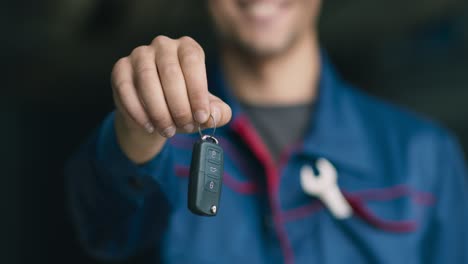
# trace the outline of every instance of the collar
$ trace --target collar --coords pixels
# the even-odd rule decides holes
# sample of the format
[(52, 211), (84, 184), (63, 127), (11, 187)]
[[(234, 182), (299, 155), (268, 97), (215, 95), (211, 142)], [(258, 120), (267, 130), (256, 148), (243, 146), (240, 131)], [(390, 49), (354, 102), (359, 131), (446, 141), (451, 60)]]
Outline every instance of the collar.
[[(371, 156), (365, 147), (366, 143), (362, 115), (358, 110), (359, 100), (363, 100), (358, 96), (358, 92), (351, 88), (342, 80), (338, 76), (325, 53), (321, 52), (321, 69), (318, 87), (318, 94), (306, 134), (302, 142), (298, 146), (294, 152), (297, 154), (313, 159), (320, 157), (326, 158), (339, 167), (341, 165), (361, 171), (367, 171), (371, 170)], [(210, 91), (219, 97), (231, 107), (233, 115), (232, 121), (236, 120), (243, 117), (243, 113), (242, 108), (239, 102), (231, 92), (222, 72), (222, 68), (217, 64), (213, 64), (209, 69), (210, 74), (209, 85)], [(229, 126), (221, 129), (230, 129)]]

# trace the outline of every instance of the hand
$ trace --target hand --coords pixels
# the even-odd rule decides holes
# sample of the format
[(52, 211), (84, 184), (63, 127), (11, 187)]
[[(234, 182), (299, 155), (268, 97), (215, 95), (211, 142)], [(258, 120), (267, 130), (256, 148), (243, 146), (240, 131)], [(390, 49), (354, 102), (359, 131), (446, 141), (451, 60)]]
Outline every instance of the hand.
[(141, 46), (133, 50), (129, 56), (120, 59), (114, 66), (111, 79), (114, 99), (116, 107), (116, 132), (120, 146), (130, 159), (138, 163), (144, 162), (150, 159), (160, 151), (166, 139), (177, 133), (187, 133), (196, 131), (199, 123), (206, 127), (213, 127), (214, 123), (210, 116), (211, 115), (218, 127), (226, 124), (231, 118), (231, 110), (229, 106), (208, 91), (205, 64), (204, 52), (198, 43), (189, 37), (183, 37), (179, 39), (172, 39), (162, 36), (157, 36), (149, 46)]

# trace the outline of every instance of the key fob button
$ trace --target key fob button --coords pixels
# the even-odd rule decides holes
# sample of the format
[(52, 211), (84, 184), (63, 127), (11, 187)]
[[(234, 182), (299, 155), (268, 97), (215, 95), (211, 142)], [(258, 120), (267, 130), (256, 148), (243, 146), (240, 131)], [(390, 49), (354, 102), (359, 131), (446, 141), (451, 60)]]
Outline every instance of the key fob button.
[(221, 161), (221, 155), (220, 151), (213, 148), (208, 148), (206, 153), (207, 157), (208, 160), (212, 162), (217, 163), (219, 164)]
[(220, 175), (218, 174), (211, 174), (207, 173), (206, 175), (211, 178), (214, 179), (219, 180), (220, 179)]
[(219, 185), (218, 181), (213, 179), (207, 178), (205, 181), (205, 188), (206, 190), (211, 192), (215, 192), (215, 193), (219, 191)]
[(207, 174), (211, 174), (218, 175), (220, 174), (220, 169), (219, 165), (213, 163), (212, 164), (209, 160), (206, 165), (206, 167), (205, 171)]

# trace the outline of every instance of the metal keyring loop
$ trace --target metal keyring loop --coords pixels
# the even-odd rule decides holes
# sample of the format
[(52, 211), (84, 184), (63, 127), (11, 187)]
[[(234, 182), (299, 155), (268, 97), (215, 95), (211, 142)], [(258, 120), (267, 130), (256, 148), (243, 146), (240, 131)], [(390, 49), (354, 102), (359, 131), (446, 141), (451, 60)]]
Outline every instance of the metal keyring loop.
[(202, 137), (202, 141), (205, 141), (209, 139), (210, 140), (212, 140), (212, 142), (218, 145), (219, 143), (219, 141), (214, 137), (210, 135), (205, 135), (203, 136)]
[(208, 137), (214, 139), (216, 141), (217, 141), (214, 137), (214, 136), (217, 126), (216, 122), (212, 114), (210, 114), (210, 118), (213, 120), (214, 128), (213, 126), (213, 131), (211, 135), (203, 135), (201, 131), (201, 126), (202, 125), (198, 124), (198, 131), (202, 140), (206, 139)]

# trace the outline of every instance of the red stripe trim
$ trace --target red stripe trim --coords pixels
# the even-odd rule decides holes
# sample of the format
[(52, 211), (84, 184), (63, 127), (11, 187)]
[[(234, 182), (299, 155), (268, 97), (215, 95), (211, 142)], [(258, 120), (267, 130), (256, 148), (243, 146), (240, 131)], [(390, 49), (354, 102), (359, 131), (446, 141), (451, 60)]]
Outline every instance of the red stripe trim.
[(428, 206), (432, 205), (435, 203), (435, 199), (433, 195), (432, 194), (424, 193), (416, 193), (416, 194), (412, 196), (413, 202), (417, 203), (416, 204)]
[(388, 188), (370, 189), (358, 191), (352, 193), (353, 196), (356, 196), (363, 200), (374, 200), (378, 201), (383, 200), (389, 200), (398, 198), (402, 196), (407, 196), (407, 195), (411, 196), (416, 203), (421, 204), (429, 205), (434, 204), (435, 200), (434, 196), (430, 193), (417, 191), (410, 187), (406, 185), (396, 185)]
[(276, 232), (284, 258), (284, 263), (289, 264), (294, 262), (294, 257), (291, 245), (287, 238), (287, 234), (281, 221), (281, 212), (278, 200), (278, 190), (280, 178), (279, 169), (275, 164), (267, 149), (260, 138), (254, 130), (246, 116), (239, 116), (231, 122), (232, 129), (237, 132), (250, 148), (256, 157), (264, 167), (267, 181), (267, 188), (270, 205), (272, 211), (274, 222), (274, 228)]
[(278, 187), (278, 176), (277, 169), (267, 149), (260, 138), (251, 126), (248, 120), (245, 116), (240, 116), (231, 123), (233, 128), (242, 138), (247, 144), (253, 152), (256, 157), (262, 164), (266, 172), (268, 188), (268, 193), (271, 194), (275, 193)]
[(356, 197), (348, 196), (344, 195), (353, 209), (353, 214), (357, 215), (370, 224), (374, 226), (383, 230), (392, 232), (401, 233), (414, 231), (417, 227), (417, 223), (414, 221), (399, 221), (385, 220), (378, 217), (374, 214), (364, 205), (362, 201)]
[(289, 146), (283, 151), (281, 152), (279, 160), (279, 167), (284, 167), (287, 163), (293, 152), (297, 152), (296, 151), (303, 146), (303, 141), (298, 141), (300, 142), (296, 142), (296, 143)]
[(176, 176), (183, 177), (188, 177), (190, 172), (188, 171), (190, 171), (189, 167), (184, 166), (180, 166), (176, 165), (175, 168), (175, 172)]
[[(258, 192), (258, 187), (255, 183), (249, 182), (240, 182), (233, 177), (229, 174), (225, 172), (224, 171), (223, 178), (223, 183), (230, 188), (235, 191), (244, 195), (250, 195), (254, 194)], [(189, 173), (189, 167), (183, 166), (175, 166), (175, 170), (176, 176), (183, 177), (188, 177)]]
[(281, 218), (281, 222), (284, 223), (300, 219), (306, 217), (315, 213), (319, 211), (324, 208), (323, 204), (317, 200), (307, 205), (295, 208), (282, 213)]
[[(417, 223), (414, 221), (399, 221), (387, 220), (380, 218), (371, 212), (365, 205), (365, 201), (384, 201), (397, 199), (406, 196), (410, 196), (413, 202), (423, 205), (432, 205), (435, 200), (432, 194), (417, 191), (405, 185), (397, 185), (387, 188), (363, 190), (350, 193), (344, 193), (345, 197), (352, 207), (356, 216), (358, 216), (372, 225), (383, 230), (394, 232), (408, 232), (412, 231), (417, 227)], [(323, 204), (317, 200), (314, 200), (313, 202), (307, 205), (291, 209), (283, 213), (281, 218), (283, 223), (293, 221), (312, 215), (325, 208)]]

